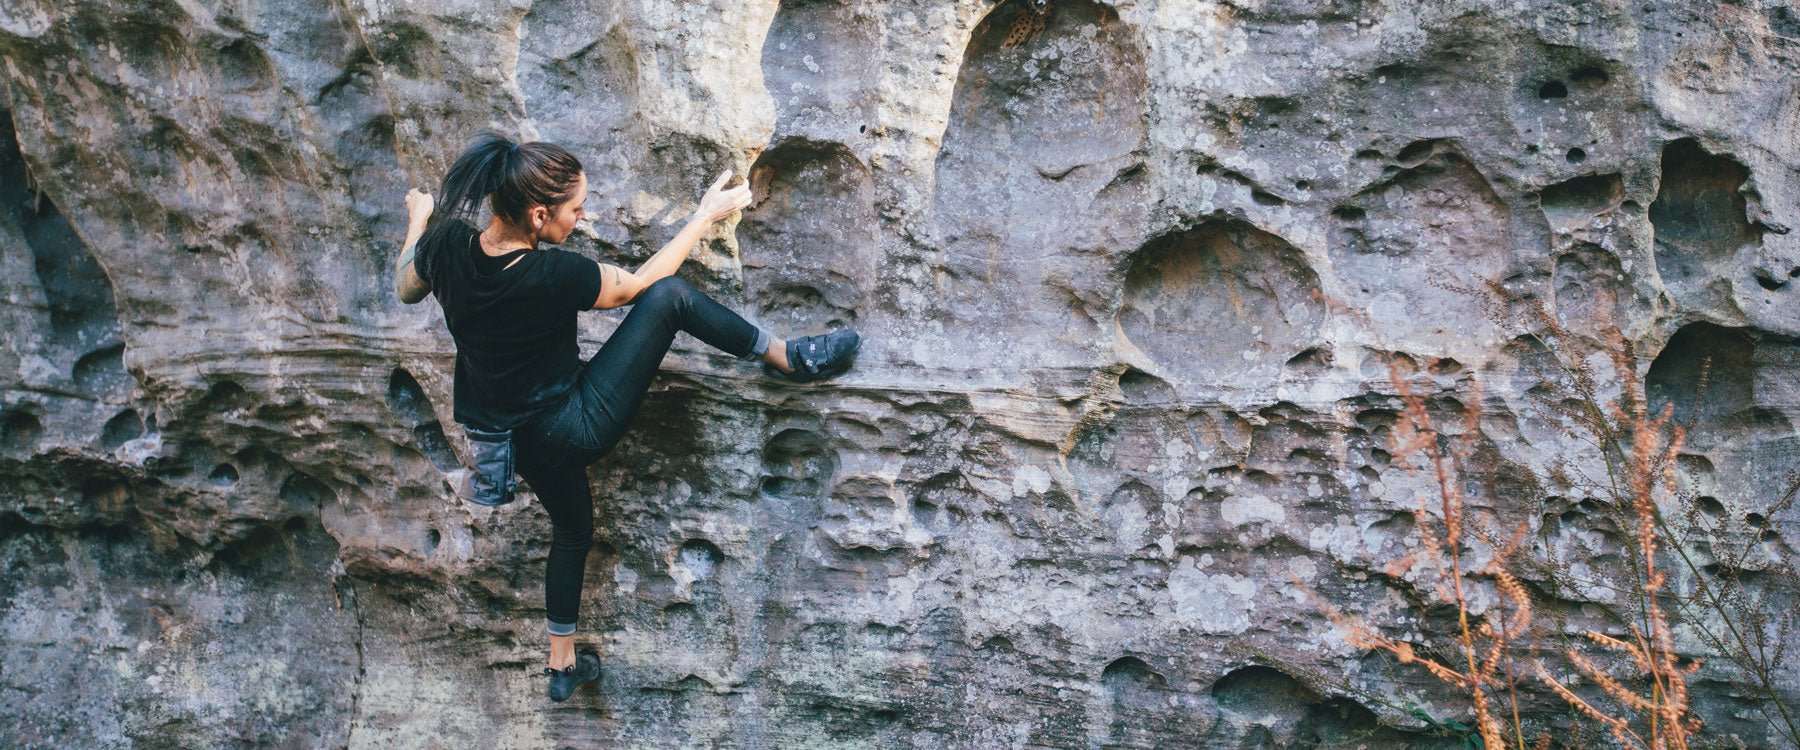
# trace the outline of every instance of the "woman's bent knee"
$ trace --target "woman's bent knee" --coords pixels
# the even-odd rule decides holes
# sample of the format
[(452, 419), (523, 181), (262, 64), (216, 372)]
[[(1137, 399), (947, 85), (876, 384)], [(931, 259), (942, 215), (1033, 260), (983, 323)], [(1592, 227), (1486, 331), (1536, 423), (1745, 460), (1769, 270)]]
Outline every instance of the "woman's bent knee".
[(634, 303), (638, 305), (673, 305), (681, 303), (699, 291), (689, 282), (676, 276), (671, 275), (658, 280), (641, 292)]
[(594, 533), (594, 527), (591, 522), (583, 525), (566, 527), (562, 526), (553, 526), (552, 545), (555, 549), (585, 553), (592, 545)]

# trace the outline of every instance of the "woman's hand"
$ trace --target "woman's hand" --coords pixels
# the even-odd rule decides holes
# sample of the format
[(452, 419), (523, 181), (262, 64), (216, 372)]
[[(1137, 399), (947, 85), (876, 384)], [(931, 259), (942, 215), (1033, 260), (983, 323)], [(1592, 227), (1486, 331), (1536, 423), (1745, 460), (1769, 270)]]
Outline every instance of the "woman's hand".
[(408, 192), (405, 199), (409, 214), (409, 221), (412, 226), (423, 227), (428, 221), (434, 209), (435, 199), (430, 194), (415, 188)]
[(702, 198), (692, 217), (672, 239), (634, 271), (628, 274), (630, 278), (622, 279), (602, 268), (603, 274), (612, 275), (617, 293), (609, 292), (607, 282), (603, 279), (600, 297), (596, 302), (596, 308), (630, 303), (635, 299), (638, 291), (674, 273), (688, 257), (693, 248), (714, 224), (751, 203), (750, 185), (746, 184), (728, 189), (724, 187), (732, 172), (726, 169), (713, 183)]
[(731, 170), (727, 169), (713, 183), (702, 198), (694, 216), (709, 224), (718, 222), (726, 218), (732, 213), (749, 205), (751, 201), (750, 187), (747, 181), (741, 185), (727, 190), (724, 186), (731, 176)]

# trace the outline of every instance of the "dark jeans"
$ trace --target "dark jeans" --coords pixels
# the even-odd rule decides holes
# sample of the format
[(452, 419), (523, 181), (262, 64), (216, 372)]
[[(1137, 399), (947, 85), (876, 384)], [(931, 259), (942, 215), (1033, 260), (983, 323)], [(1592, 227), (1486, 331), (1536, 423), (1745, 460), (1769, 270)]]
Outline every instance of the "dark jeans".
[(651, 381), (678, 331), (685, 331), (713, 347), (747, 360), (760, 357), (770, 341), (765, 333), (683, 280), (672, 276), (659, 280), (640, 293), (627, 317), (584, 367), (580, 378), (558, 407), (514, 429), (517, 473), (530, 485), (553, 522), (553, 535), (544, 590), (550, 633), (565, 636), (575, 632), (587, 556), (594, 536), (593, 505), (586, 467), (608, 453), (618, 442), (638, 412)]

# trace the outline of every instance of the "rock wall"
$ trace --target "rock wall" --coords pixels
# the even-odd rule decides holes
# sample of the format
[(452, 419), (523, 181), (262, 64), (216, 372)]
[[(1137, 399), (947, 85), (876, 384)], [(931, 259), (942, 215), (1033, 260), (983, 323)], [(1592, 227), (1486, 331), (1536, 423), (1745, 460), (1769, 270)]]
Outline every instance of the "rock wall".
[[(0, 551), (0, 744), (17, 747), (433, 746), (814, 747), (1453, 747), (1418, 717), (1466, 718), (1464, 705), (1421, 672), (1347, 645), (1295, 581), (1399, 634), (1430, 641), (1448, 626), (1427, 582), (1388, 572), (1414, 545), (1411, 514), (1423, 485), (1389, 454), (1397, 367), (1448, 411), (1481, 393), (1473, 471), (1488, 510), (1527, 527), (1534, 553), (1586, 575), (1528, 579), (1545, 620), (1572, 629), (1606, 624), (1624, 536), (1577, 476), (1604, 470), (1548, 394), (1561, 382), (1533, 303), (1580, 336), (1621, 327), (1655, 403), (1696, 418), (1680, 470), (1709, 514), (1766, 529), (1777, 558), (1799, 520), (1778, 495), (1800, 447), (1800, 249), (1792, 238), (1800, 176), (1799, 14), (1781, 0), (1141, 0), (702, 0), (69, 2), (5, 0), (0, 14)], [(698, 248), (683, 275), (783, 334), (855, 325), (868, 342), (853, 374), (825, 386), (788, 387), (684, 337), (627, 442), (592, 470), (600, 535), (588, 569), (582, 639), (601, 651), (605, 678), (564, 705), (543, 698), (542, 576), (550, 523), (531, 499), (497, 511), (457, 503), (447, 485), (463, 446), (449, 417), (452, 345), (435, 305), (401, 306), (390, 290), (408, 186), (433, 186), (472, 132), (483, 127), (569, 146), (585, 161), (591, 219), (570, 247), (619, 263), (635, 263), (671, 237), (703, 185), (722, 167), (751, 175), (758, 202)], [(1692, 681), (1710, 737), (1771, 743), (1746, 677), (1710, 662)], [(1567, 707), (1529, 688), (1527, 724), (1569, 737)], [(603, 342), (617, 315), (583, 320), (584, 352)]]

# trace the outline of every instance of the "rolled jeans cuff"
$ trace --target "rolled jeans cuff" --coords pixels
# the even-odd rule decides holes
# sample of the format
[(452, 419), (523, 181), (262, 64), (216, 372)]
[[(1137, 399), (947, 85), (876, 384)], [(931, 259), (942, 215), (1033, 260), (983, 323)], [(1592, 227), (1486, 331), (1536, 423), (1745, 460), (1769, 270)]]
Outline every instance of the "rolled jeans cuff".
[(551, 635), (562, 636), (567, 636), (575, 634), (577, 627), (577, 623), (558, 623), (552, 620), (546, 620), (548, 631)]
[(742, 360), (753, 361), (762, 357), (769, 347), (772, 341), (772, 337), (764, 330), (757, 326), (755, 339), (750, 352), (741, 357)]

